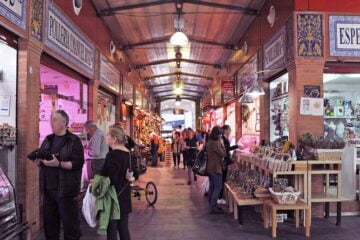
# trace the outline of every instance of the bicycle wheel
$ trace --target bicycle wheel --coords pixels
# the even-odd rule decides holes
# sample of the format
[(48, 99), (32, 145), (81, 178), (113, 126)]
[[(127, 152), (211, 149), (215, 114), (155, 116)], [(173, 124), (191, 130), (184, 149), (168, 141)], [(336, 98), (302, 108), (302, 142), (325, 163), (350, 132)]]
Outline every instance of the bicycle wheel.
[(147, 201), (150, 206), (153, 206), (156, 202), (158, 197), (158, 193), (156, 185), (152, 182), (148, 182), (145, 188), (145, 196)]

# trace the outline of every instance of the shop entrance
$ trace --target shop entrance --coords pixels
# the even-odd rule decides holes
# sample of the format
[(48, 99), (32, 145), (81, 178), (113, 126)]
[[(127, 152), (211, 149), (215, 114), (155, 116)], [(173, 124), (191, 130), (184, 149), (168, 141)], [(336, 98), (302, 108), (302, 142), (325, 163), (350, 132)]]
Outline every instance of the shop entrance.
[(64, 74), (43, 65), (42, 64), (40, 69), (41, 73), (41, 89), (40, 110), (39, 114), (40, 144), (46, 136), (52, 132), (50, 124), (50, 117), (52, 112), (58, 110), (63, 110), (68, 113), (70, 119), (69, 124), (69, 130), (84, 139), (85, 137), (83, 129), (83, 125), (88, 119), (88, 86), (81, 82)]

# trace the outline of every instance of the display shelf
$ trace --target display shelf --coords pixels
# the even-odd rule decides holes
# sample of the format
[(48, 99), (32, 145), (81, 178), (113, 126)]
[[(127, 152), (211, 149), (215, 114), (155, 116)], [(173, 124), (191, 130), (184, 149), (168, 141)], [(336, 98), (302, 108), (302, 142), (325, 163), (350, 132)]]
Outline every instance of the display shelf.
[(338, 117), (328, 116), (324, 116), (324, 119), (354, 119), (358, 118), (354, 116), (350, 117)]
[(336, 195), (338, 194), (330, 193), (317, 193), (313, 192), (312, 194), (311, 192), (311, 202), (317, 203), (317, 202), (321, 203), (326, 202), (338, 202), (343, 200)]
[(271, 101), (275, 101), (280, 100), (284, 98), (289, 97), (289, 96), (288, 92), (287, 94), (285, 94), (275, 97), (272, 98)]

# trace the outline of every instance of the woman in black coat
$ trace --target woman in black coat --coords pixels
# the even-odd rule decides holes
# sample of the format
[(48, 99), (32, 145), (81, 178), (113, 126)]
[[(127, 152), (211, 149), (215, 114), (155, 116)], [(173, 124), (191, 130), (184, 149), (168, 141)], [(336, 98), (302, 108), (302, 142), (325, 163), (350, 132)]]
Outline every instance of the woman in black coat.
[(102, 170), (102, 175), (110, 178), (111, 185), (114, 186), (118, 195), (118, 199), (120, 207), (120, 213), (121, 215), (120, 220), (116, 220), (110, 221), (107, 231), (107, 240), (117, 240), (119, 235), (121, 240), (130, 240), (130, 234), (128, 226), (128, 215), (132, 212), (131, 195), (131, 191), (129, 181), (127, 176), (130, 168), (130, 153), (129, 149), (125, 146), (127, 139), (126, 135), (124, 131), (119, 125), (114, 125), (110, 127), (106, 137), (106, 140), (112, 150), (107, 154), (104, 166)]
[[(223, 185), (225, 183), (228, 171), (228, 167), (232, 162), (230, 152), (238, 148), (238, 145), (230, 146), (229, 137), (231, 133), (231, 129), (229, 125), (225, 125), (222, 127), (223, 133), (222, 137), (226, 152), (226, 156), (224, 159), (223, 176)], [(225, 204), (226, 202), (224, 199), (224, 185), (220, 194), (220, 199), (221, 203)]]

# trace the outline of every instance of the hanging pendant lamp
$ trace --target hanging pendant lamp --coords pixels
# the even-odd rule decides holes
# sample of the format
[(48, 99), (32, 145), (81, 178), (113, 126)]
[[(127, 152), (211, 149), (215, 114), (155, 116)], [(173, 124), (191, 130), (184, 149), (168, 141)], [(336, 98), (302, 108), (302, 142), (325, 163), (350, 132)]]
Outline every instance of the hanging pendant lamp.
[(180, 106), (181, 104), (181, 99), (179, 95), (177, 95), (175, 102), (176, 107), (177, 106)]
[(184, 46), (188, 44), (189, 43), (189, 39), (188, 38), (182, 30), (184, 27), (184, 20), (182, 16), (180, 15), (178, 15), (174, 20), (174, 27), (176, 32), (171, 36), (170, 40), (170, 44), (174, 46)]
[(256, 78), (251, 88), (249, 89), (248, 94), (253, 97), (262, 96), (260, 95), (265, 95), (265, 93), (263, 89), (258, 85), (257, 79)]
[(245, 90), (243, 94), (239, 100), (240, 103), (245, 104), (254, 103), (253, 98), (252, 100), (251, 96), (248, 95), (247, 87), (245, 87)]

